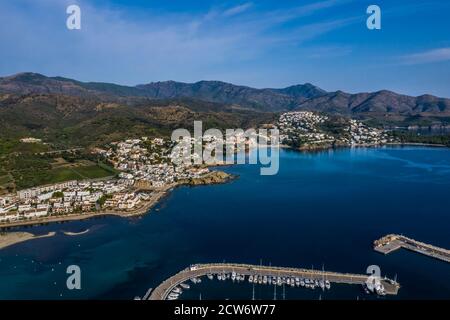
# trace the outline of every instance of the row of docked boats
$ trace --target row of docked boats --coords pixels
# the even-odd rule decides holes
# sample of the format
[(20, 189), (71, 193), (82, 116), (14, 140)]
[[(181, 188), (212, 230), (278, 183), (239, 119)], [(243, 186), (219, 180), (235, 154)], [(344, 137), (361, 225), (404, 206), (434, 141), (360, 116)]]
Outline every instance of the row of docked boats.
[[(167, 297), (167, 300), (177, 300), (179, 297), (183, 292), (183, 290), (187, 290), (190, 289), (190, 285), (187, 283), (181, 283), (180, 285), (173, 288)], [(202, 279), (198, 278), (193, 278), (192, 277), (191, 282), (196, 283), (200, 283)]]
[[(249, 283), (269, 285), (276, 285), (280, 286), (284, 285), (292, 287), (303, 287), (312, 289), (319, 288), (323, 290), (332, 288), (329, 280), (323, 279), (314, 279), (295, 277), (286, 277), (254, 274), (247, 277)], [(214, 280), (215, 278), (220, 281), (231, 280), (235, 282), (241, 282), (246, 280), (246, 275), (235, 272), (228, 273), (224, 272), (215, 274), (209, 273), (206, 275), (209, 280)], [(184, 290), (190, 289), (190, 285), (186, 283), (181, 283), (180, 285), (173, 288), (167, 297), (167, 300), (177, 300)], [(198, 284), (202, 282), (200, 277), (190, 278), (190, 282), (194, 284)]]
[[(230, 273), (218, 273), (216, 276), (218, 280), (223, 281), (229, 279), (230, 279), (233, 281), (238, 281), (236, 282), (244, 281), (245, 279), (245, 275), (234, 272)], [(208, 277), (208, 278), (212, 280), (214, 277), (211, 273), (211, 278), (209, 274)]]
[(250, 275), (248, 279), (249, 283), (259, 284), (263, 284), (276, 285), (280, 286), (285, 285), (293, 287), (303, 287), (313, 289), (320, 287), (323, 290), (327, 289), (327, 290), (331, 288), (331, 284), (329, 280), (321, 279), (314, 279), (295, 277), (285, 277), (265, 275), (264, 276), (260, 275)]
[[(329, 280), (323, 279), (314, 279), (295, 277), (285, 277), (266, 275), (260, 275), (257, 274), (248, 276), (248, 282), (256, 284), (283, 285), (294, 287), (302, 287), (314, 289), (314, 288), (329, 289), (331, 288), (331, 284)], [(229, 279), (236, 282), (245, 281), (246, 277), (244, 274), (240, 274), (235, 272), (230, 273), (222, 272), (214, 275), (210, 273), (207, 275), (208, 279), (213, 280), (215, 275), (218, 281), (223, 281)]]

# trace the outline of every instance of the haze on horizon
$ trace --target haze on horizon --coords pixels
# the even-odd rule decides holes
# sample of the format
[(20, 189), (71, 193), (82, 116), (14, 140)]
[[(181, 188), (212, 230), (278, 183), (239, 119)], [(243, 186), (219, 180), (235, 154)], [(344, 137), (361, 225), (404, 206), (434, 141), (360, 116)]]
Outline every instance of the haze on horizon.
[[(202, 80), (216, 80), (258, 88), (278, 88), (303, 83), (311, 83), (328, 91), (366, 92), (385, 89), (415, 96), (427, 93), (450, 98), (450, 23), (447, 16), (450, 11), (450, 2), (410, 0), (385, 1), (330, 0), (312, 1), (287, 0), (280, 4), (274, 0), (248, 1), (214, 1), (110, 0), (18, 0), (0, 2), (0, 16), (3, 26), (0, 30), (0, 39), (3, 48), (0, 52), (0, 76), (6, 76), (21, 72), (35, 72), (50, 76), (61, 76), (82, 81), (105, 82), (130, 85), (169, 80), (185, 82), (196, 82)], [(382, 10), (382, 29), (373, 31), (366, 29), (366, 10), (369, 4), (378, 4)], [(82, 11), (82, 30), (68, 30), (66, 26), (66, 7), (71, 4), (78, 4)]]

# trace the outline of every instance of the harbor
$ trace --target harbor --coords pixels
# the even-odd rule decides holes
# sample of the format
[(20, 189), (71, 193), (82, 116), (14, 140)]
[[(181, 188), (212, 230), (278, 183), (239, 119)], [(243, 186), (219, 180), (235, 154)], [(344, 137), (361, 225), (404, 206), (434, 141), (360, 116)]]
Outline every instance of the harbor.
[(450, 250), (449, 250), (415, 240), (402, 235), (392, 234), (383, 237), (375, 241), (374, 242), (374, 250), (384, 254), (388, 254), (402, 248), (422, 254), (430, 257), (450, 263)]
[(255, 265), (216, 263), (214, 264), (200, 264), (192, 265), (164, 281), (148, 295), (148, 300), (176, 300), (189, 286), (188, 282), (195, 284), (200, 283), (205, 276), (208, 280), (216, 279), (220, 281), (229, 280), (237, 282), (242, 281), (247, 281), (253, 284), (262, 285), (273, 285), (275, 290), (277, 286), (282, 287), (288, 286), (293, 287), (302, 287), (310, 289), (319, 288), (323, 290), (329, 290), (332, 283), (337, 283), (353, 285), (361, 285), (369, 293), (369, 288), (372, 293), (380, 295), (397, 295), (400, 286), (396, 281), (386, 278), (380, 278), (377, 286), (368, 285), (371, 281), (369, 275), (360, 274), (342, 273), (330, 271), (307, 269)]

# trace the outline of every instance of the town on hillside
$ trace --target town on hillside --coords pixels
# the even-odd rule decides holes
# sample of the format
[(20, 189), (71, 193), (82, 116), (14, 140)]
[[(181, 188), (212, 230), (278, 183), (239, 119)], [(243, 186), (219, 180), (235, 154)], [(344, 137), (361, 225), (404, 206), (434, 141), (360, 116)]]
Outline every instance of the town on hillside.
[(305, 149), (326, 148), (336, 146), (371, 146), (382, 145), (391, 142), (395, 142), (394, 138), (384, 130), (370, 127), (357, 120), (342, 117), (326, 115), (308, 111), (300, 111), (298, 112), (291, 112), (285, 113), (280, 116), (277, 124), (280, 131), (280, 141), (282, 144), (296, 148)]
[(62, 217), (72, 214), (88, 214), (105, 212), (123, 214), (134, 212), (144, 213), (153, 202), (152, 197), (181, 183), (207, 175), (210, 171), (207, 167), (190, 165), (184, 163), (176, 164), (171, 161), (171, 151), (174, 144), (159, 138), (149, 139), (145, 136), (140, 139), (131, 139), (120, 142), (112, 143), (106, 148), (96, 148), (92, 150), (113, 165), (119, 172), (115, 178), (80, 181), (74, 180), (20, 190), (13, 194), (8, 194), (0, 197), (0, 223), (5, 224), (17, 222), (38, 220), (47, 217)]

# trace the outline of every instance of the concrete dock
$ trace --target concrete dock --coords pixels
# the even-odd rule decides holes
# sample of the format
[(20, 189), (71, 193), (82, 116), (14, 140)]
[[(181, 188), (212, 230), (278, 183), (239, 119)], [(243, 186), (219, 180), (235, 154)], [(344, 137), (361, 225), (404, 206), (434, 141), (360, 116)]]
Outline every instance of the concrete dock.
[(374, 249), (379, 252), (384, 254), (388, 254), (401, 248), (420, 253), (433, 258), (441, 260), (446, 262), (450, 262), (450, 250), (438, 247), (428, 244), (420, 242), (402, 235), (392, 234), (383, 237), (378, 240), (374, 241)]
[[(217, 263), (213, 264), (201, 264), (193, 265), (181, 271), (163, 282), (151, 292), (149, 300), (165, 300), (169, 294), (176, 286), (193, 278), (201, 277), (210, 274), (214, 275), (218, 274), (235, 272), (247, 276), (256, 276), (288, 277), (290, 278), (295, 277), (321, 280), (324, 279), (334, 283), (340, 283), (361, 285), (365, 284), (368, 279), (369, 275), (344, 273), (306, 269), (267, 266), (240, 264), (234, 264)], [(382, 278), (380, 283), (384, 286), (386, 294), (391, 295), (396, 295), (400, 286), (397, 282), (386, 278)]]

